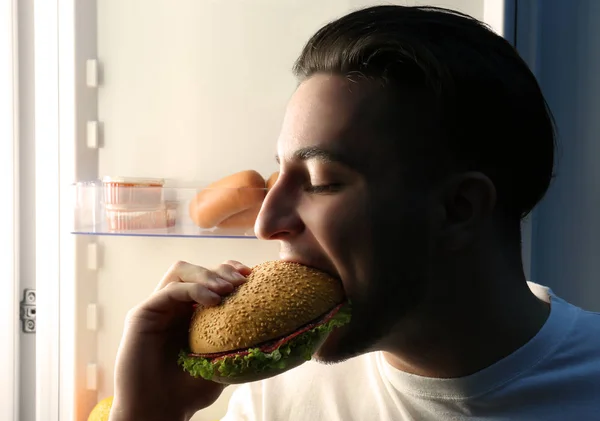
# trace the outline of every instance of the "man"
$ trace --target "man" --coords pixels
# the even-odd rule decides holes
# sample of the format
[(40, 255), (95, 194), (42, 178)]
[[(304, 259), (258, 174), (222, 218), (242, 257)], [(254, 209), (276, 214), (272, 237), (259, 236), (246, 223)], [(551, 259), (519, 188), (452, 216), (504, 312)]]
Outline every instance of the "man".
[[(339, 277), (353, 305), (353, 321), (330, 336), (312, 361), (274, 378), (241, 386), (234, 393), (226, 420), (454, 420), (477, 419), (512, 420), (597, 420), (600, 409), (600, 317), (567, 303), (542, 286), (526, 282), (521, 260), (520, 223), (544, 195), (552, 178), (554, 151), (553, 122), (535, 78), (510, 44), (473, 19), (451, 11), (431, 8), (380, 6), (354, 12), (325, 26), (310, 39), (294, 67), (300, 83), (289, 103), (277, 147), (281, 176), (267, 196), (255, 225), (258, 237), (281, 243), (281, 258), (319, 267)], [(214, 402), (223, 390), (221, 385), (192, 378), (175, 365), (177, 352), (185, 341), (191, 302), (214, 306), (250, 273), (250, 268), (232, 260), (213, 270), (180, 262), (171, 268), (150, 298), (130, 312), (116, 365), (115, 398), (111, 421), (184, 420)]]

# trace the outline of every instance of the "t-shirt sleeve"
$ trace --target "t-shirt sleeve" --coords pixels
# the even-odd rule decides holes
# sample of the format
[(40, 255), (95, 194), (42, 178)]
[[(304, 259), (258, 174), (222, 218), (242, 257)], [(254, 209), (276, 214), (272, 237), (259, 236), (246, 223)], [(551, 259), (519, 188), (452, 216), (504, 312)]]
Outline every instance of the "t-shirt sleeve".
[(262, 421), (262, 389), (261, 382), (256, 382), (254, 383), (242, 384), (233, 392), (228, 404), (227, 414), (219, 421)]

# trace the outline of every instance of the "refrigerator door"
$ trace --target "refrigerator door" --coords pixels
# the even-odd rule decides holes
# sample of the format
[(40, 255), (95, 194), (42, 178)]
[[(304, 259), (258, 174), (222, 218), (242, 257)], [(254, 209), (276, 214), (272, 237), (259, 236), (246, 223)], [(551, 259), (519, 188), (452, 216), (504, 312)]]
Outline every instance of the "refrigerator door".
[(0, 419), (14, 421), (19, 420), (18, 405), (18, 371), (19, 363), (18, 344), (20, 328), (19, 324), (18, 263), (18, 154), (18, 104), (17, 100), (18, 90), (17, 68), (16, 9), (16, 2), (5, 1), (0, 4), (0, 93), (0, 167), (0, 178), (4, 187), (3, 202), (0, 208), (0, 217), (3, 223), (0, 227), (0, 318), (2, 324), (0, 331), (0, 377), (2, 381), (0, 388)]
[[(210, 0), (109, 0), (93, 1), (58, 0), (54, 3), (41, 0), (35, 2), (36, 34), (36, 152), (37, 203), (45, 204), (37, 212), (38, 287), (47, 318), (38, 326), (38, 377), (37, 416), (39, 421), (85, 421), (96, 404), (113, 394), (113, 366), (126, 312), (150, 294), (166, 270), (179, 259), (210, 268), (231, 257), (250, 265), (277, 257), (277, 243), (259, 241), (244, 232), (226, 236), (226, 231), (202, 232), (190, 229), (186, 194), (234, 172), (253, 168), (266, 178), (278, 168), (272, 157), (286, 102), (296, 86), (290, 67), (305, 42), (321, 25), (353, 9), (378, 3), (374, 1), (340, 0), (318, 1), (268, 0), (219, 2)], [(107, 202), (116, 198), (94, 188), (106, 176), (123, 181), (122, 177), (165, 179), (164, 195), (178, 202), (175, 229), (167, 227), (122, 231), (122, 221), (137, 229), (158, 217), (143, 212), (110, 218)], [(399, 4), (431, 4), (454, 8), (490, 23), (498, 32), (503, 33), (505, 1), (497, 0), (395, 1)], [(233, 386), (212, 406), (198, 413), (193, 421), (212, 421), (224, 415)], [(74, 187), (72, 182), (98, 182)], [(73, 219), (86, 222), (73, 227)], [(119, 224), (103, 225), (106, 219)]]
[(0, 85), (0, 177), (4, 188), (0, 219), (4, 222), (0, 228), (0, 301), (0, 317), (2, 324), (0, 331), (0, 376), (2, 380), (0, 406), (0, 419), (27, 421), (35, 421), (36, 381), (36, 345), (37, 305), (35, 285), (35, 223), (35, 183), (33, 65), (33, 2), (12, 0), (0, 3)]

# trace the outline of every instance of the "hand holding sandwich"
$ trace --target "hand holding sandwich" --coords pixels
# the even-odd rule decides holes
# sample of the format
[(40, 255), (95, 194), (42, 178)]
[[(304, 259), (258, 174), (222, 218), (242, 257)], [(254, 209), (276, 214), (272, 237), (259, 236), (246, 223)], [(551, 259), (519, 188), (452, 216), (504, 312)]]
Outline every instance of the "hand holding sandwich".
[(189, 324), (194, 302), (206, 307), (218, 305), (222, 297), (227, 295), (244, 282), (251, 269), (238, 262), (229, 261), (214, 270), (210, 270), (183, 262), (175, 263), (165, 275), (151, 296), (128, 313), (115, 367), (115, 397), (109, 421), (156, 420), (187, 420), (197, 411), (210, 405), (220, 396), (224, 386), (217, 383), (191, 377), (177, 365), (177, 357), (182, 345), (187, 342)]
[[(195, 412), (212, 404), (219, 396), (226, 385), (261, 380), (281, 374), (310, 360), (332, 331), (350, 322), (350, 307), (340, 281), (324, 272), (301, 264), (281, 261), (264, 262), (251, 269), (236, 261), (229, 261), (212, 271), (180, 261), (169, 270), (152, 295), (143, 303), (129, 313), (115, 369), (115, 396), (110, 421), (155, 420), (188, 420)], [(194, 312), (194, 302), (199, 304)]]

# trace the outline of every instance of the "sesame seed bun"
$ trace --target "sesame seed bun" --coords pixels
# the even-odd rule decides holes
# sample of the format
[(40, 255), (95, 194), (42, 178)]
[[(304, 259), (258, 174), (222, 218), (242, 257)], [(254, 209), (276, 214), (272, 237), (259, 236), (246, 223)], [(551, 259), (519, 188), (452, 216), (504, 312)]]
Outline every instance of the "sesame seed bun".
[(340, 282), (324, 272), (298, 264), (281, 261), (271, 261), (255, 266), (245, 282), (232, 294), (224, 298), (219, 306), (205, 308), (198, 307), (191, 321), (189, 337), (191, 352), (199, 354), (217, 353), (247, 348), (285, 335), (323, 315), (344, 300), (344, 292)]
[(281, 373), (310, 360), (312, 355), (323, 343), (332, 329), (348, 322), (350, 317), (348, 304), (340, 281), (321, 271), (300, 264), (281, 261), (270, 261), (255, 266), (245, 282), (223, 300), (218, 306), (206, 307), (199, 306), (193, 314), (189, 331), (189, 350), (180, 352), (179, 364), (194, 377), (202, 377), (219, 383), (234, 384), (264, 379)]

